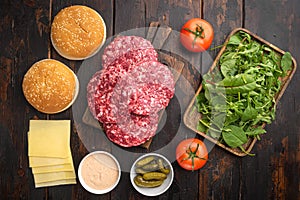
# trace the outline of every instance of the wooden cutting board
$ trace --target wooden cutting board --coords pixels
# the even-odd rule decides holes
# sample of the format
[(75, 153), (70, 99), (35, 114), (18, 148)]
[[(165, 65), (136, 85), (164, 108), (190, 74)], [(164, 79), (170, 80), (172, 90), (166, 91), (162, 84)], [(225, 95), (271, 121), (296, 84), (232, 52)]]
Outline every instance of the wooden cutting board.
[[(151, 22), (148, 30), (147, 33), (146, 39), (148, 39), (153, 45), (156, 49), (158, 53), (158, 58), (160, 62), (168, 66), (171, 71), (172, 71), (174, 78), (175, 83), (177, 82), (184, 67), (187, 64), (174, 56), (166, 52), (162, 52), (161, 50), (163, 46), (167, 40), (172, 30), (171, 28), (165, 25), (163, 25), (158, 22)], [(95, 128), (103, 130), (102, 129), (101, 124), (93, 117), (88, 108), (87, 108), (82, 118), (82, 121), (86, 124)], [(150, 146), (152, 142), (152, 138), (145, 142), (146, 143), (140, 145), (140, 147), (148, 149)], [(159, 118), (161, 119), (162, 115), (163, 115), (163, 111), (161, 111), (160, 114)], [(172, 103), (172, 101), (169, 102)]]

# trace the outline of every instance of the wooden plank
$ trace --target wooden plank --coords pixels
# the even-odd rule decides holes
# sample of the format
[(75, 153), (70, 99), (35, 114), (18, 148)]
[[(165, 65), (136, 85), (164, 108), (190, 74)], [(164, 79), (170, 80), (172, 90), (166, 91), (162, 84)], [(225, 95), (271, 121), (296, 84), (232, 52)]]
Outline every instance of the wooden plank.
[(150, 41), (152, 44), (153, 42), (153, 40), (155, 36), (157, 29), (158, 25), (159, 27), (159, 22), (157, 21), (153, 22), (151, 22), (148, 29), (146, 39)]
[[(55, 187), (50, 187), (48, 190), (48, 194), (49, 198), (55, 199), (60, 197), (62, 196), (65, 198), (69, 198), (69, 200), (72, 196), (72, 191), (73, 185), (63, 185), (65, 186)], [(49, 12), (51, 15), (51, 19), (49, 27), (51, 30), (51, 24), (56, 14), (62, 9), (68, 6), (72, 6), (71, 5), (76, 2), (68, 1), (62, 1), (58, 2), (56, 1), (52, 1), (51, 8)], [(58, 60), (60, 61), (69, 67), (74, 71), (75, 66), (77, 63), (73, 61), (69, 61), (69, 60), (62, 57), (55, 51), (51, 43), (51, 41), (49, 41), (50, 48), (48, 54), (49, 54), (49, 58)], [(67, 119), (71, 119), (72, 116), (70, 110), (72, 109), (68, 109), (65, 111), (57, 114), (51, 115), (49, 115), (48, 119), (53, 120)], [(77, 154), (73, 152), (73, 147), (70, 142), (71, 147), (71, 151), (73, 156), (73, 163), (76, 158)], [(71, 131), (71, 142), (73, 139), (73, 134)]]
[(155, 37), (153, 39), (152, 43), (155, 49), (162, 49), (162, 48), (165, 43), (165, 42), (169, 36), (170, 32), (171, 34), (172, 28), (168, 26), (159, 26), (156, 31)]
[(26, 102), (21, 88), (23, 76), (33, 63), (43, 58), (47, 57), (47, 51), (48, 47), (47, 43), (48, 39), (47, 35), (49, 31), (48, 26), (48, 12), (49, 6), (48, 2), (12, 1), (3, 0), (0, 4), (1, 9), (0, 16), (0, 47), (1, 51), (0, 60), (0, 105), (1, 109), (0, 118), (0, 124), (1, 146), (0, 153), (1, 157), (0, 166), (1, 179), (0, 177), (1, 193), (1, 199), (24, 199), (31, 195), (33, 195), (40, 199), (46, 198), (46, 193), (44, 189), (39, 190), (35, 190), (31, 171), (28, 166), (27, 145), (28, 120), (37, 115), (45, 119), (45, 115), (38, 112)]
[(115, 17), (114, 22), (115, 20), (114, 29), (114, 34), (118, 34), (122, 32), (137, 28), (145, 27), (145, 5), (143, 0), (133, 0), (131, 1), (115, 1)]
[[(72, 152), (74, 165), (78, 166), (82, 158), (91, 151), (100, 150), (105, 150), (110, 151), (110, 145), (107, 144), (108, 141), (100, 134), (98, 130), (92, 128), (86, 125), (82, 122), (82, 115), (84, 114), (87, 103), (86, 100), (86, 85), (87, 73), (78, 74), (77, 72), (82, 71), (81, 67), (85, 67), (84, 63), (89, 61), (72, 61), (62, 57), (51, 47), (50, 57), (61, 61), (67, 65), (75, 72), (76, 72), (80, 83), (80, 91), (76, 101), (71, 108), (64, 112), (50, 116), (51, 119), (73, 119), (72, 123), (71, 146), (71, 150)], [(90, 1), (68, 0), (63, 1), (53, 1), (52, 10), (52, 19), (63, 8), (72, 5), (85, 5), (94, 9), (102, 16), (106, 24), (107, 32), (107, 37), (111, 37), (113, 30), (113, 1), (108, 0), (100, 1)], [(49, 188), (49, 197), (55, 199), (59, 199), (63, 197), (66, 199), (71, 199), (74, 197), (81, 199), (96, 199), (96, 196), (92, 196), (78, 182), (77, 185), (57, 187)], [(100, 69), (100, 64), (97, 59), (91, 58), (89, 62)], [(108, 194), (102, 195), (103, 199), (109, 199), (110, 195)], [(75, 167), (76, 171), (77, 167)]]
[[(161, 49), (173, 55), (176, 55), (186, 63), (176, 87), (176, 92), (181, 97), (180, 104), (175, 102), (171, 105), (169, 114), (167, 111), (168, 116), (172, 114), (172, 122), (167, 122), (162, 130), (160, 137), (162, 137), (160, 145), (167, 145), (163, 143), (163, 134), (170, 136), (177, 134), (173, 139), (171, 144), (168, 144), (168, 150), (165, 152), (169, 157), (174, 159), (174, 154), (177, 145), (181, 140), (194, 136), (194, 134), (192, 133), (183, 126), (178, 127), (181, 117), (181, 109), (184, 110), (191, 98), (200, 81), (200, 61), (201, 57), (200, 54), (193, 54), (184, 49), (179, 40), (179, 32), (182, 26), (188, 19), (201, 16), (201, 5), (200, 1), (193, 0), (189, 1), (181, 1), (171, 0), (167, 1), (157, 0), (152, 1), (145, 1), (146, 13), (146, 24), (148, 25), (152, 21), (158, 21), (162, 24), (169, 25), (172, 29), (168, 39)], [(190, 173), (180, 168), (175, 161), (173, 164), (176, 170), (174, 182), (169, 191), (162, 195), (162, 198), (168, 199), (197, 199), (199, 195), (198, 190), (198, 172)], [(153, 150), (161, 148), (161, 146), (153, 146)], [(192, 65), (197, 62), (199, 64)]]
[[(203, 18), (212, 24), (215, 32), (214, 34), (214, 38), (213, 42), (211, 46), (212, 48), (223, 44), (224, 40), (233, 29), (238, 28), (243, 26), (243, 1), (241, 0), (218, 0), (214, 1), (205, 1), (203, 4)], [(216, 53), (220, 51), (217, 48), (211, 56), (215, 57)]]
[[(145, 27), (145, 8), (143, 0), (120, 1), (116, 0), (118, 1), (114, 1), (114, 22), (113, 26), (115, 31), (113, 31), (114, 35), (122, 33), (128, 33), (125, 35), (131, 35), (131, 30), (136, 33), (135, 28)], [(128, 198), (134, 198), (136, 192), (131, 184), (128, 173), (130, 168), (130, 165), (134, 162), (134, 158), (135, 152), (139, 152), (144, 151), (140, 148), (135, 149), (131, 152), (129, 152), (129, 157), (127, 153), (122, 151), (122, 149), (112, 144), (112, 152), (117, 158), (121, 164), (123, 170), (121, 179), (118, 186), (111, 193), (111, 198), (117, 199)], [(139, 36), (146, 37), (146, 29), (139, 29)]]
[[(216, 197), (220, 197), (223, 199), (237, 199), (238, 195), (242, 195), (241, 192), (242, 181), (240, 178), (240, 163), (239, 158), (229, 154), (229, 153), (207, 141), (210, 151), (209, 155), (212, 159), (207, 163), (207, 167), (203, 169), (199, 179), (201, 179), (201, 184), (199, 184), (199, 194), (204, 194), (198, 197), (200, 199), (208, 199)], [(243, 23), (243, 0), (217, 0), (213, 1), (203, 1), (203, 13), (202, 18), (211, 23), (214, 29), (214, 39), (211, 47), (222, 45), (225, 39), (234, 28), (242, 27)], [(208, 52), (213, 60), (221, 49), (217, 49)], [(207, 65), (204, 65), (202, 72), (206, 73), (211, 64)]]
[[(300, 95), (297, 91), (300, 83), (300, 74), (298, 69), (277, 106), (276, 117), (274, 122), (270, 125), (266, 126), (267, 133), (262, 136), (262, 140), (257, 143), (256, 147), (257, 155), (256, 160), (247, 159), (242, 166), (245, 172), (244, 178), (245, 186), (250, 191), (256, 191), (258, 192), (246, 194), (245, 198), (292, 199), (300, 199), (299, 182), (300, 184), (299, 176), (294, 176), (299, 173), (299, 158), (300, 146), (299, 129), (296, 124), (300, 124), (300, 110), (298, 109), (300, 104)], [(300, 9), (299, 2), (295, 0), (283, 1), (257, 1), (250, 2), (245, 1), (245, 27), (271, 43), (286, 51), (290, 51), (293, 56), (299, 61), (300, 50), (298, 36), (300, 31), (299, 24), (300, 26), (299, 15)], [(253, 166), (253, 170), (247, 170), (246, 162)], [(264, 174), (260, 177), (258, 174)]]

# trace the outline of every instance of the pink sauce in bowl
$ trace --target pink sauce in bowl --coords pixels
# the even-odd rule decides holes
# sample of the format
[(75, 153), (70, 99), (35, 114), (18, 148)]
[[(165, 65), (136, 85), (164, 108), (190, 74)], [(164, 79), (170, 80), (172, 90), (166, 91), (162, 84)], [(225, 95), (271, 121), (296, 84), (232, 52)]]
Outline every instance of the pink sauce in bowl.
[(88, 191), (95, 194), (103, 194), (109, 192), (114, 189), (120, 180), (121, 172), (120, 166), (118, 162), (115, 157), (111, 154), (107, 152), (103, 151), (96, 151), (89, 154), (83, 158), (79, 166), (78, 171), (79, 180), (82, 186)]

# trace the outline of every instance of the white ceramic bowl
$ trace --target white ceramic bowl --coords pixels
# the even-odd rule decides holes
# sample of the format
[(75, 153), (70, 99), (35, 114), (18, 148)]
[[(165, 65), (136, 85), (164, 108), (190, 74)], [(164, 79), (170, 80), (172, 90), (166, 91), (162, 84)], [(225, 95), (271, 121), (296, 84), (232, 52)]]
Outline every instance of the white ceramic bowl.
[[(171, 185), (173, 181), (174, 176), (174, 172), (171, 164), (168, 160), (168, 159), (161, 155), (156, 153), (148, 153), (138, 158), (133, 164), (130, 171), (130, 179), (133, 186), (138, 192), (146, 196), (157, 196), (162, 194), (168, 190)], [(148, 157), (149, 156), (154, 156), (160, 158), (162, 158), (167, 165), (168, 165), (170, 169), (170, 173), (168, 174), (166, 179), (164, 180), (163, 184), (158, 187), (150, 188), (146, 188), (137, 186), (134, 182), (134, 178), (137, 174), (135, 171), (135, 166), (137, 162), (146, 157)]]
[[(121, 173), (121, 169), (119, 163), (115, 157), (111, 154), (107, 152), (103, 151), (96, 151), (90, 153), (83, 158), (79, 165), (78, 172), (78, 174), (79, 180), (82, 186), (88, 191), (94, 194), (104, 194), (109, 192), (115, 188), (119, 182), (120, 181)], [(116, 180), (113, 185), (107, 188), (103, 189), (96, 189), (86, 183), (83, 177), (83, 173), (82, 172), (83, 168), (83, 164), (86, 160), (88, 157), (99, 154), (105, 155), (111, 158), (115, 163), (117, 167), (118, 175)], [(105, 161), (102, 163), (106, 163)], [(102, 159), (101, 161), (103, 161)], [(93, 171), (95, 171), (94, 169)]]

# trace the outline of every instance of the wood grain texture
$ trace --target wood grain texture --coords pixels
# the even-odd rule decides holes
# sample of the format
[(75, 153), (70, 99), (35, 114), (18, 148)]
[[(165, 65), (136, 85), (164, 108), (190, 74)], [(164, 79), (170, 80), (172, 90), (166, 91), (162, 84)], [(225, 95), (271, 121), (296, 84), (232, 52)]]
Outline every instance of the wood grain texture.
[[(300, 63), (300, 3), (296, 0), (210, 0), (103, 0), (99, 1), (77, 0), (21, 0), (1, 0), (0, 5), (0, 142), (0, 199), (143, 199), (152, 199), (138, 193), (131, 185), (128, 170), (133, 162), (141, 154), (158, 149), (162, 146), (168, 145), (168, 151), (163, 152), (172, 162), (175, 173), (174, 182), (167, 192), (158, 197), (158, 199), (287, 199), (300, 200), (299, 172), (300, 168), (300, 104), (299, 100), (300, 70), (297, 71), (277, 106), (277, 116), (275, 121), (266, 127), (267, 132), (253, 149), (257, 156), (240, 158), (214, 146), (210, 142), (205, 141), (210, 152), (208, 162), (201, 170), (194, 172), (184, 171), (176, 162), (174, 153), (177, 145), (181, 140), (196, 135), (180, 124), (182, 116), (179, 109), (185, 110), (201, 81), (201, 74), (207, 70), (206, 66), (214, 59), (219, 49), (202, 54), (191, 54), (183, 48), (178, 40), (178, 34), (182, 25), (189, 19), (195, 17), (201, 17), (213, 24), (215, 36), (212, 47), (222, 44), (231, 30), (238, 27), (244, 27), (282, 49), (290, 52)], [(87, 82), (92, 73), (101, 68), (98, 56), (88, 61), (70, 61), (59, 56), (52, 47), (49, 39), (50, 23), (61, 8), (76, 4), (82, 4), (92, 7), (100, 13), (106, 22), (108, 38), (116, 34), (136, 28), (141, 28), (140, 32), (146, 36), (147, 28), (153, 20), (172, 27), (171, 40), (159, 48), (165, 49), (185, 59), (185, 67), (176, 89), (180, 96), (167, 109), (168, 119), (162, 129), (162, 134), (147, 151), (134, 148), (125, 152), (115, 146), (95, 128), (85, 125), (81, 120), (87, 104), (85, 98)], [(31, 171), (28, 166), (27, 141), (28, 121), (34, 119), (72, 119), (71, 146), (75, 169), (78, 169), (79, 162), (89, 151), (105, 150), (117, 155), (123, 170), (120, 183), (113, 191), (104, 195), (93, 195), (85, 190), (80, 184), (45, 188), (35, 189)], [(23, 95), (21, 87), (23, 76), (33, 63), (48, 56), (63, 62), (80, 75), (80, 98), (71, 109), (57, 115), (46, 115), (38, 112), (27, 103)], [(92, 63), (92, 68), (82, 69)]]
[[(270, 125), (266, 125), (267, 132), (257, 146), (258, 157), (256, 162), (251, 162), (254, 169), (252, 173), (249, 169), (245, 176), (246, 186), (252, 191), (259, 189), (259, 192), (253, 192), (248, 195), (252, 198), (287, 199), (300, 199), (299, 180), (300, 165), (299, 162), (299, 148), (300, 140), (299, 135), (300, 131), (299, 126), (300, 119), (299, 104), (299, 92), (296, 92), (299, 85), (299, 69), (289, 85), (277, 106), (276, 117), (275, 121)], [(300, 22), (299, 13), (295, 11), (300, 9), (299, 4), (295, 1), (272, 1), (269, 2), (261, 1), (245, 2), (245, 27), (251, 29), (263, 38), (286, 51), (289, 51), (297, 58), (300, 52), (299, 47), (300, 43), (297, 39), (300, 29), (296, 24)], [(267, 185), (261, 189), (260, 185)], [(249, 16), (256, 16), (254, 19)], [(291, 165), (291, 160), (295, 161)], [(243, 167), (246, 167), (246, 162)]]
[[(86, 61), (72, 61), (61, 57), (51, 46), (51, 53), (50, 51), (51, 58), (56, 59), (61, 61), (71, 68), (75, 73), (76, 71), (80, 84), (80, 92), (76, 101), (72, 108), (64, 112), (55, 115), (51, 115), (49, 119), (74, 119), (72, 125), (71, 144), (71, 148), (75, 169), (77, 169), (82, 158), (91, 151), (100, 150), (110, 150), (110, 146), (107, 143), (107, 139), (102, 136), (98, 131), (84, 124), (81, 120), (87, 104), (86, 101), (86, 79), (87, 74), (79, 74), (77, 73)], [(76, 5), (86, 5), (96, 10), (103, 18), (107, 27), (107, 36), (111, 36), (113, 31), (112, 27), (113, 23), (113, 2), (109, 0), (98, 2), (100, 1), (92, 1), (94, 2), (84, 1), (68, 0), (59, 2), (53, 1), (52, 4), (52, 20), (59, 11), (67, 6)], [(50, 199), (94, 199), (89, 197), (90, 194), (79, 184), (79, 180), (77, 179), (78, 185), (49, 188), (48, 193)], [(100, 70), (101, 66), (98, 63), (91, 60), (90, 63)], [(102, 196), (109, 199), (109, 194), (107, 194)]]
[[(26, 102), (20, 86), (21, 86), (24, 74), (34, 62), (47, 55), (48, 31), (47, 27), (48, 23), (48, 14), (49, 6), (48, 2), (8, 1), (1, 1), (0, 34), (1, 64), (0, 87), (1, 96), (0, 104), (1, 110), (0, 118), (1, 134), (1, 147), (0, 152), (1, 158), (0, 170), (1, 176), (0, 180), (1, 190), (1, 199), (27, 199), (31, 196), (35, 196), (38, 198), (45, 198), (44, 190), (35, 191), (31, 173), (28, 167), (27, 146), (27, 142), (28, 120), (38, 113)], [(42, 114), (38, 114), (42, 119), (46, 116)], [(38, 50), (42, 47), (44, 49)]]
[[(218, 147), (211, 144), (210, 161), (203, 170), (199, 178), (202, 179), (202, 185), (199, 185), (199, 193), (203, 193), (205, 194), (199, 198), (201, 199), (240, 199), (241, 192), (240, 189), (242, 182), (240, 175), (242, 173), (240, 167), (240, 159), (225, 152)], [(215, 47), (223, 44), (225, 39), (232, 30), (242, 26), (243, 16), (242, 10), (243, 6), (243, 1), (239, 0), (230, 1), (224, 0), (216, 0), (214, 1), (203, 1), (203, 18), (212, 24), (215, 33), (213, 42), (211, 47)], [(214, 59), (221, 48), (218, 48), (213, 51), (209, 51), (210, 56)], [(211, 65), (211, 63), (203, 65), (205, 73)]]
[[(199, 67), (198, 63), (201, 58), (200, 54), (191, 54), (185, 50), (179, 41), (179, 31), (182, 26), (189, 18), (201, 16), (201, 6), (200, 1), (165, 1), (159, 0), (151, 2), (149, 1), (145, 1), (147, 10), (146, 16), (147, 16), (146, 20), (149, 24), (150, 19), (159, 21), (162, 24), (166, 24), (172, 28), (172, 31), (167, 42), (161, 48), (185, 60), (185, 67), (182, 72), (182, 75), (177, 84), (176, 90), (177, 96), (180, 100), (175, 104), (173, 108), (170, 107), (168, 115), (171, 115), (172, 111), (175, 118), (167, 123), (161, 133), (173, 132), (176, 136), (172, 141), (168, 150), (168, 151), (175, 152), (177, 144), (183, 139), (188, 137), (194, 137), (193, 133), (189, 132), (184, 126), (177, 127), (173, 121), (177, 123), (181, 123), (182, 114), (180, 110), (185, 110), (188, 102), (193, 93), (193, 88), (196, 88), (200, 80)], [(162, 196), (165, 198), (176, 199), (197, 199), (198, 195), (198, 185), (199, 181), (198, 176), (198, 172), (190, 173), (180, 169), (175, 174), (175, 182), (168, 193)], [(179, 168), (175, 160), (174, 165)], [(174, 152), (173, 154), (171, 158), (174, 158)]]

